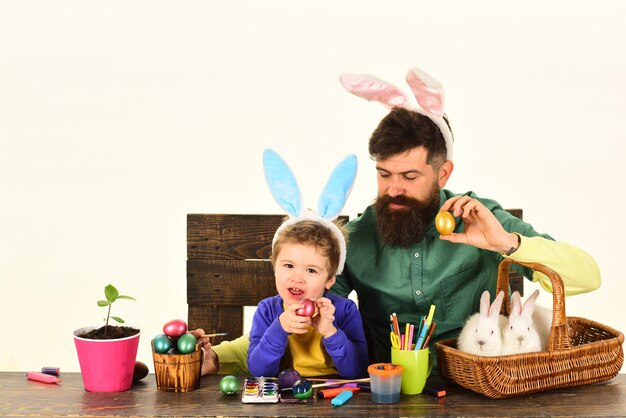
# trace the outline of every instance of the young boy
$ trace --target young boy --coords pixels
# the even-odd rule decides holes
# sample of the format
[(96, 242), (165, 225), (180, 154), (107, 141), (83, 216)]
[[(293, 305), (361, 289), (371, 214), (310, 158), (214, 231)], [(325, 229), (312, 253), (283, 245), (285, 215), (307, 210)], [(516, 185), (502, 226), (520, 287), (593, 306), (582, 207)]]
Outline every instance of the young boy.
[[(255, 376), (276, 376), (281, 371), (288, 368), (296, 370), (303, 376), (339, 375), (345, 378), (356, 378), (365, 374), (368, 363), (367, 344), (364, 335), (362, 321), (355, 303), (351, 300), (325, 293), (334, 283), (344, 245), (340, 245), (339, 239), (346, 241), (344, 229), (333, 231), (325, 224), (316, 220), (303, 219), (293, 223), (288, 222), (279, 228), (274, 242), (271, 260), (274, 270), (278, 295), (261, 301), (253, 318), (247, 364), (250, 373)], [(303, 299), (314, 300), (315, 312), (312, 317), (297, 315), (296, 311), (304, 307)]]
[[(281, 370), (294, 369), (305, 377), (331, 375), (354, 378), (364, 375), (369, 361), (362, 320), (355, 303), (351, 300), (325, 293), (336, 282), (336, 275), (342, 273), (346, 258), (346, 230), (334, 222), (343, 207), (355, 180), (357, 165), (356, 155), (348, 155), (335, 167), (319, 197), (317, 211), (303, 210), (299, 187), (290, 169), (279, 155), (269, 149), (264, 151), (263, 162), (266, 180), (274, 198), (290, 217), (277, 229), (272, 242), (272, 262), (278, 294), (260, 302), (254, 315), (247, 354), (248, 373), (257, 376), (276, 376)], [(201, 374), (235, 372), (245, 372), (241, 366), (244, 356), (243, 349), (248, 342), (246, 337), (241, 337), (228, 344), (221, 344), (212, 348), (208, 339), (204, 339), (204, 361)], [(310, 317), (298, 315), (297, 311), (304, 308), (306, 299), (314, 301), (314, 311)], [(204, 330), (194, 330), (197, 337)]]

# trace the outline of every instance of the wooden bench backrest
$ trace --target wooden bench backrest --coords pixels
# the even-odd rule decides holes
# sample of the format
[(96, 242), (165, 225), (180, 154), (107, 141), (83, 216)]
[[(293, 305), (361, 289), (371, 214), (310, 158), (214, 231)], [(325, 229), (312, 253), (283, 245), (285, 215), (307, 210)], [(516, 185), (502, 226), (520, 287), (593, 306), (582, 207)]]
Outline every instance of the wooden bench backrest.
[[(256, 306), (260, 300), (276, 294), (273, 271), (270, 260), (272, 238), (286, 215), (191, 214), (187, 217), (187, 287), (188, 321), (189, 329), (203, 328), (206, 333), (227, 332), (225, 339), (230, 340), (243, 334), (244, 306)], [(341, 220), (346, 223), (348, 218), (342, 215)]]
[[(276, 294), (273, 270), (269, 259), (271, 252), (271, 242), (275, 232), (284, 219), (284, 215), (196, 214), (188, 214), (187, 219), (187, 287), (188, 321), (189, 329), (203, 328), (206, 333), (227, 332), (226, 340), (232, 340), (243, 334), (244, 314), (244, 306), (256, 306), (260, 300)], [(509, 281), (512, 290), (521, 290), (523, 295), (523, 277), (513, 271)], [(510, 209), (509, 212), (522, 219), (522, 209)], [(342, 220), (347, 223), (348, 218), (344, 216)], [(213, 342), (220, 342), (219, 338)]]

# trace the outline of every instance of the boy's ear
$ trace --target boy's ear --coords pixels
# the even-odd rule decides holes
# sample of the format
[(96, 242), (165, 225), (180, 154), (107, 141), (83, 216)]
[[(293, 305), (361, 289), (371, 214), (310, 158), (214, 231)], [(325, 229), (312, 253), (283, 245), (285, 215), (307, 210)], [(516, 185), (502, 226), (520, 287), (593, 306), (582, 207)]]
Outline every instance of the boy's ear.
[(325, 287), (328, 291), (336, 281), (336, 274), (326, 281)]

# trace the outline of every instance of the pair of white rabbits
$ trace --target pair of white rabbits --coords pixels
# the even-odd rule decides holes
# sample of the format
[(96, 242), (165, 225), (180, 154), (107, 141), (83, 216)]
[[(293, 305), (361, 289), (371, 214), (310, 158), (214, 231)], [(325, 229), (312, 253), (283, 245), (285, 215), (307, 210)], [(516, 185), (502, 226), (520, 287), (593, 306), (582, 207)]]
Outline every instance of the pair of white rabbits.
[(549, 335), (552, 321), (552, 311), (548, 309), (534, 305), (540, 290), (536, 290), (522, 305), (520, 294), (516, 291), (511, 296), (511, 306), (509, 318), (500, 314), (501, 305), (505, 294), (501, 291), (490, 306), (490, 295), (487, 290), (482, 293), (480, 301), (480, 311), (469, 317), (457, 340), (457, 349), (471, 354), (483, 356), (495, 356), (526, 353), (545, 350)]

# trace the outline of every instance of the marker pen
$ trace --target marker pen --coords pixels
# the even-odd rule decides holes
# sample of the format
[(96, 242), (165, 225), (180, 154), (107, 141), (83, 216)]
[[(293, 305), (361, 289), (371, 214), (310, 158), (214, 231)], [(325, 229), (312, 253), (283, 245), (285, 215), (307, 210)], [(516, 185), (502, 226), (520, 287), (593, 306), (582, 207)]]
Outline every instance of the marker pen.
[(38, 381), (46, 383), (56, 383), (61, 382), (59, 378), (55, 376), (43, 373), (37, 372), (27, 372), (26, 375), (27, 379), (32, 380)]
[(336, 397), (338, 395), (344, 391), (349, 390), (347, 391), (355, 392), (361, 390), (359, 387), (337, 387), (339, 388), (319, 389), (318, 389), (317, 393), (317, 397), (320, 399), (328, 399)]
[(333, 407), (340, 406), (344, 404), (350, 399), (352, 398), (353, 394), (353, 392), (349, 390), (345, 390), (331, 400), (331, 404)]
[(57, 376), (60, 374), (60, 368), (58, 367), (42, 367), (41, 372), (42, 373)]
[(425, 389), (426, 393), (437, 398), (440, 398), (446, 396), (446, 390), (442, 388), (430, 387), (426, 387)]

